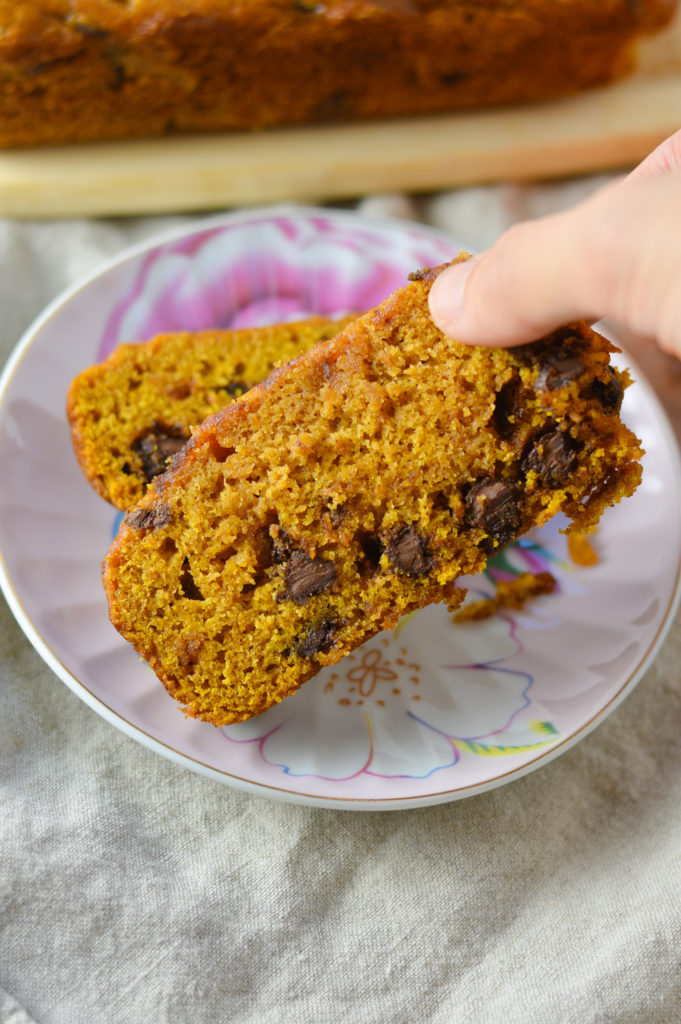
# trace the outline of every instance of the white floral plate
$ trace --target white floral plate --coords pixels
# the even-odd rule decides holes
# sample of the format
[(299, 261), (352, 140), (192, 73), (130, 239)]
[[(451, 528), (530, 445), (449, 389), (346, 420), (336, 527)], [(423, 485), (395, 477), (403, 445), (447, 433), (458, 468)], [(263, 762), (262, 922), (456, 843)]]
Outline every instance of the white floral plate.
[(459, 247), (439, 233), (410, 224), (368, 221), (352, 214), (319, 210), (266, 210), (224, 216), (126, 254), (54, 302), (20, 342), (0, 382), (0, 580), (12, 610), (33, 645), (62, 680), (103, 717), (140, 742), (186, 766), (243, 789), (303, 803), (361, 809), (408, 807), (448, 801), (499, 785), (546, 762), (586, 734), (631, 690), (657, 651), (675, 608), (681, 554), (680, 491), (677, 451), (663, 413), (643, 380), (628, 390), (623, 413), (646, 447), (643, 484), (634, 496), (606, 514), (595, 540), (600, 563), (586, 570), (571, 565), (557, 522), (510, 547), (483, 576), (467, 582), (473, 595), (493, 594), (495, 581), (525, 570), (550, 569), (558, 581), (558, 593), (535, 601), (527, 610), (468, 625), (454, 624), (443, 607), (433, 607), (407, 619), (392, 633), (379, 635), (333, 668), (328, 668), (281, 705), (251, 722), (221, 729), (185, 718), (149, 669), (109, 625), (99, 566), (117, 524), (117, 515), (84, 482), (72, 452), (63, 404), (74, 374), (106, 356), (118, 343), (146, 338), (160, 331), (243, 325), (370, 308), (403, 282), (409, 270), (447, 260)]

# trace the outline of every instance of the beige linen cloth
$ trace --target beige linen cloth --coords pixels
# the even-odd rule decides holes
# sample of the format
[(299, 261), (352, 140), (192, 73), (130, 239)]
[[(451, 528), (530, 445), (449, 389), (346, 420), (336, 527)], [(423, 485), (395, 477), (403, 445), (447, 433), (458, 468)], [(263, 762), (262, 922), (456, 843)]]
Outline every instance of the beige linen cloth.
[[(291, 805), (237, 792), (166, 761), (106, 724), (59, 681), (32, 650), (0, 597), (0, 1020), (5, 1024), (535, 1024), (677, 1024), (681, 1019), (681, 617), (645, 678), (619, 709), (578, 746), (533, 774), (487, 794), (439, 806), (408, 811), (357, 813)], [(124, 247), (180, 221), (176, 219), (0, 224), (0, 363), (26, 326), (60, 290)], [(429, 220), (474, 248), (484, 247), (511, 221), (568, 205), (601, 182), (588, 180), (537, 187), (498, 187), (467, 190), (413, 202), (397, 196), (365, 201), (364, 209)], [(655, 353), (642, 359), (668, 407), (681, 410), (681, 366)]]

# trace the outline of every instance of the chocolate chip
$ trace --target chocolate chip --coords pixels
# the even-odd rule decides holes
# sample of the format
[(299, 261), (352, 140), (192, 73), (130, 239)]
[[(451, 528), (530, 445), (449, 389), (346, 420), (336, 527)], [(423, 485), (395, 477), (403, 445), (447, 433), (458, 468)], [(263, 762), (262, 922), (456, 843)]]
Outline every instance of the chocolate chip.
[(238, 398), (249, 390), (249, 385), (240, 380), (234, 380), (225, 385), (219, 387), (219, 390), (224, 390), (233, 398)]
[(278, 528), (274, 534), (269, 537), (272, 564), (280, 564), (288, 560), (295, 550), (295, 546), (291, 537), (287, 534), (285, 530)]
[(502, 546), (510, 542), (516, 535), (521, 523), (519, 490), (515, 485), (506, 481), (483, 478), (471, 487), (465, 499), (465, 517), (468, 525), (480, 527)]
[(537, 378), (536, 387), (540, 390), (555, 390), (568, 384), (579, 377), (585, 369), (585, 364), (579, 355), (573, 354), (568, 354), (549, 359), (542, 367)]
[(581, 375), (585, 368), (581, 353), (584, 347), (584, 338), (570, 325), (554, 332), (549, 336), (532, 343), (516, 347), (513, 351), (514, 357), (523, 363), (540, 367), (536, 385), (538, 389), (554, 390), (568, 384)]
[(297, 604), (304, 604), (309, 597), (322, 593), (337, 579), (337, 572), (333, 562), (320, 558), (310, 558), (304, 551), (296, 550), (291, 555), (286, 565), (285, 576), (286, 590), (284, 596), (292, 600)]
[(303, 657), (309, 658), (318, 653), (328, 653), (334, 642), (334, 634), (337, 628), (337, 623), (332, 620), (324, 620), (319, 624), (311, 628), (304, 638), (300, 641), (296, 647), (296, 652)]
[(336, 526), (341, 523), (346, 514), (346, 510), (344, 506), (337, 503), (335, 498), (331, 497), (322, 501), (322, 512), (328, 515), (330, 521), (333, 526)]
[(388, 557), (398, 570), (412, 577), (427, 575), (433, 567), (433, 560), (428, 551), (426, 541), (417, 531), (413, 525), (407, 525), (397, 529), (391, 534), (386, 549)]
[(156, 529), (169, 524), (172, 518), (168, 504), (161, 504), (163, 505), (146, 508), (133, 509), (127, 512), (124, 520), (127, 525), (139, 530)]
[(191, 600), (203, 600), (204, 598), (194, 579), (188, 558), (185, 558), (182, 565), (182, 571), (180, 577), (180, 585), (184, 596)]
[(145, 477), (149, 483), (157, 476), (165, 472), (171, 459), (176, 455), (186, 442), (187, 438), (177, 433), (171, 433), (157, 426), (146, 434), (140, 437), (131, 445), (131, 449), (140, 456)]
[(568, 326), (557, 330), (548, 336), (531, 343), (518, 346), (513, 349), (513, 354), (524, 362), (530, 364), (544, 364), (578, 352), (584, 346), (584, 339), (577, 333), (573, 327)]
[(521, 469), (526, 474), (531, 471), (535, 471), (543, 483), (551, 487), (558, 487), (567, 480), (576, 467), (577, 461), (574, 442), (569, 435), (558, 428), (534, 440), (531, 444), (521, 463)]
[(596, 398), (601, 404), (606, 412), (610, 414), (619, 412), (622, 402), (624, 390), (619, 378), (614, 370), (610, 365), (605, 368), (607, 378), (606, 382), (595, 378), (588, 390), (588, 394)]

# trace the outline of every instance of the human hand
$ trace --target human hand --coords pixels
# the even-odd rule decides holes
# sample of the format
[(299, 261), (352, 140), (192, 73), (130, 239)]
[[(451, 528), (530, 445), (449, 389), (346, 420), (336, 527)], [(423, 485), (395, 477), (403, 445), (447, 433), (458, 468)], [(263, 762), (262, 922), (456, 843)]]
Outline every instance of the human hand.
[(487, 252), (442, 271), (430, 291), (430, 310), (434, 321), (445, 333), (464, 343), (506, 347), (537, 339), (562, 324), (579, 319), (594, 321), (606, 316), (640, 336), (654, 338), (662, 348), (681, 359), (681, 130), (663, 143), (626, 178), (605, 187), (569, 211), (512, 226)]

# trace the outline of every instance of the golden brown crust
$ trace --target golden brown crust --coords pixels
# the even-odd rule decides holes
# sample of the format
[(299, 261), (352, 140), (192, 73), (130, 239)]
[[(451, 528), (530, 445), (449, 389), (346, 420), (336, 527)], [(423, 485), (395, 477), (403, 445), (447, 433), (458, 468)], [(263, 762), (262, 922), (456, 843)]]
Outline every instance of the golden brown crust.
[(630, 69), (633, 43), (639, 34), (662, 26), (673, 13), (674, 0), (561, 0), (368, 0), (225, 0), (133, 0), (0, 0), (0, 146), (144, 136), (423, 113), (541, 99), (608, 81)]
[(104, 579), (113, 624), (133, 643), (188, 714), (222, 726), (261, 713), (380, 630), (393, 627), (402, 615), (436, 601), (459, 605), (458, 576), (481, 571), (488, 557), (515, 537), (562, 510), (579, 530), (592, 527), (606, 507), (634, 490), (640, 478), (640, 445), (617, 415), (627, 377), (609, 367), (610, 344), (583, 324), (569, 325), (535, 345), (509, 350), (468, 347), (447, 339), (435, 328), (428, 314), (429, 275), (425, 273), (338, 334), (279, 369), (233, 404), (208, 418), (123, 524), (105, 562)]

